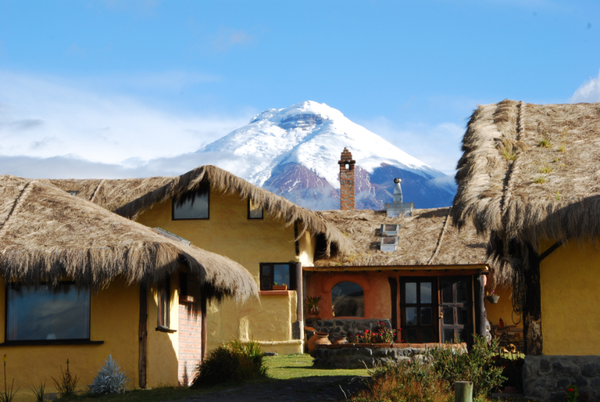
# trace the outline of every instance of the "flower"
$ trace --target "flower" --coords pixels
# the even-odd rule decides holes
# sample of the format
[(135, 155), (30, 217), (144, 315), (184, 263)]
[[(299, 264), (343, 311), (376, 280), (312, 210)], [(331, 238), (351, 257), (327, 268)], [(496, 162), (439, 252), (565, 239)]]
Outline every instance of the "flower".
[(574, 392), (573, 388), (569, 388), (568, 387), (567, 392)]

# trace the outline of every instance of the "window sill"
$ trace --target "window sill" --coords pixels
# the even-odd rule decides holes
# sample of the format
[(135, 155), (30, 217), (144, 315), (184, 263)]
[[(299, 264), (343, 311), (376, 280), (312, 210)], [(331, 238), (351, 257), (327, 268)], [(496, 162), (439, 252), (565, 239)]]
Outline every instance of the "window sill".
[(259, 291), (259, 295), (262, 296), (286, 296), (290, 295), (291, 291), (289, 290), (261, 290), (263, 291)]
[(104, 344), (104, 341), (95, 341), (84, 339), (73, 339), (69, 340), (65, 339), (66, 340), (33, 340), (11, 341), (5, 341), (4, 343), (0, 343), (0, 347), (13, 346), (20, 346), (53, 345), (99, 345)]
[(177, 332), (177, 330), (162, 326), (158, 326), (157, 328), (156, 326), (156, 331), (168, 333), (173, 333)]

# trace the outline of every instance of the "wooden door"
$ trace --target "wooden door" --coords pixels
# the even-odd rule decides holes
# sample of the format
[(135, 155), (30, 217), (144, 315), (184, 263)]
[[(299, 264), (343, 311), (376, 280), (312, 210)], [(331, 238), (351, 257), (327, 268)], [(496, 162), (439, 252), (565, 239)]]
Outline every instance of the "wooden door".
[(411, 343), (427, 343), (438, 342), (437, 313), (438, 309), (436, 285), (436, 277), (405, 277), (401, 279), (401, 326), (402, 330), (401, 335), (403, 341)]
[(440, 299), (440, 338), (442, 343), (454, 342), (454, 338), (458, 338), (460, 342), (472, 343), (472, 298), (471, 294), (472, 286), (470, 276), (459, 276), (455, 277), (439, 277)]

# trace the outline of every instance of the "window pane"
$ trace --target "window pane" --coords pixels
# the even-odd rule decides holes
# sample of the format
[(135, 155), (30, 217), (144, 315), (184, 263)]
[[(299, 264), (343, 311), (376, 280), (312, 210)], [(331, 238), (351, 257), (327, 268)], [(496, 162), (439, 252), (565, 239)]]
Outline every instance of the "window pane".
[(414, 343), (419, 342), (417, 329), (408, 329), (406, 333), (407, 334), (406, 337), (407, 342), (412, 343)]
[(421, 331), (421, 342), (424, 343), (429, 343), (434, 342), (433, 329), (431, 328), (423, 328)]
[(450, 307), (447, 307), (443, 308), (443, 324), (448, 325), (453, 325), (454, 323), (454, 308)]
[(257, 204), (251, 200), (249, 202), (249, 218), (252, 219), (262, 219), (263, 217), (263, 208), (258, 206), (258, 204)]
[(442, 285), (442, 302), (445, 303), (454, 303), (453, 296), (452, 282), (445, 280)]
[(274, 264), (274, 283), (277, 283), (279, 285), (288, 285), (288, 289), (291, 287), (290, 280), (289, 264)]
[(33, 340), (76, 339), (89, 339), (89, 325), (90, 297), (89, 290), (82, 290), (78, 292), (74, 285), (64, 285), (57, 292), (42, 286), (39, 290), (29, 289), (16, 285), (7, 287), (7, 340)]
[(420, 299), (421, 303), (425, 303), (429, 304), (432, 303), (432, 283), (428, 282), (424, 282), (420, 284), (420, 292), (421, 290)]
[(446, 343), (450, 343), (454, 341), (454, 329), (450, 328), (449, 330), (448, 328), (443, 330), (444, 338), (444, 342)]
[(209, 191), (205, 190), (200, 190), (188, 193), (183, 195), (179, 201), (173, 201), (173, 219), (207, 219), (209, 216)]
[(461, 280), (460, 282), (457, 282), (457, 302), (459, 303), (463, 303), (468, 302), (468, 293), (467, 284), (465, 280)]
[(405, 308), (406, 320), (406, 324), (409, 325), (416, 325), (418, 324), (417, 317), (417, 308), (415, 307), (407, 307), (409, 308)]
[(262, 274), (265, 275), (270, 275), (270, 266), (268, 265), (263, 265), (261, 269), (262, 270)]
[(463, 328), (464, 329), (458, 329), (457, 332), (458, 337), (460, 342), (466, 342), (468, 334), (467, 330)]
[(468, 324), (468, 312), (467, 308), (459, 308), (457, 314), (458, 312), (457, 319), (457, 323), (460, 325), (464, 325)]
[(432, 325), (432, 308), (430, 307), (425, 307), (420, 309), (421, 313), (421, 325)]
[(342, 282), (336, 285), (332, 290), (332, 311), (336, 317), (360, 317), (364, 316), (364, 293), (362, 287), (355, 283), (347, 281), (348, 282)]
[(405, 302), (410, 304), (414, 304), (417, 303), (417, 283), (411, 282), (409, 282), (405, 284)]

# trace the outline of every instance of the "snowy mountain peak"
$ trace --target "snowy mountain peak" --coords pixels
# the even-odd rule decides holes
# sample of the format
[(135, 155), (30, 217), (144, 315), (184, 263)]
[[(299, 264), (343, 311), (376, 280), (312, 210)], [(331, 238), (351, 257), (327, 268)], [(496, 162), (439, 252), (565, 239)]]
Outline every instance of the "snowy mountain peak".
[(297, 165), (304, 167), (302, 175), (309, 177), (312, 173), (314, 177), (307, 181), (314, 184), (324, 179), (334, 189), (339, 189), (338, 161), (345, 146), (351, 151), (357, 165), (370, 175), (384, 167), (396, 168), (427, 180), (446, 176), (406, 153), (384, 139), (347, 118), (340, 111), (325, 104), (312, 101), (304, 101), (286, 108), (265, 110), (252, 119), (249, 124), (236, 130), (201, 149), (198, 153), (223, 153), (228, 155), (230, 167), (232, 161), (239, 167), (230, 170), (257, 185), (262, 186), (275, 175), (285, 171), (288, 177), (297, 176), (301, 170), (285, 168)]

